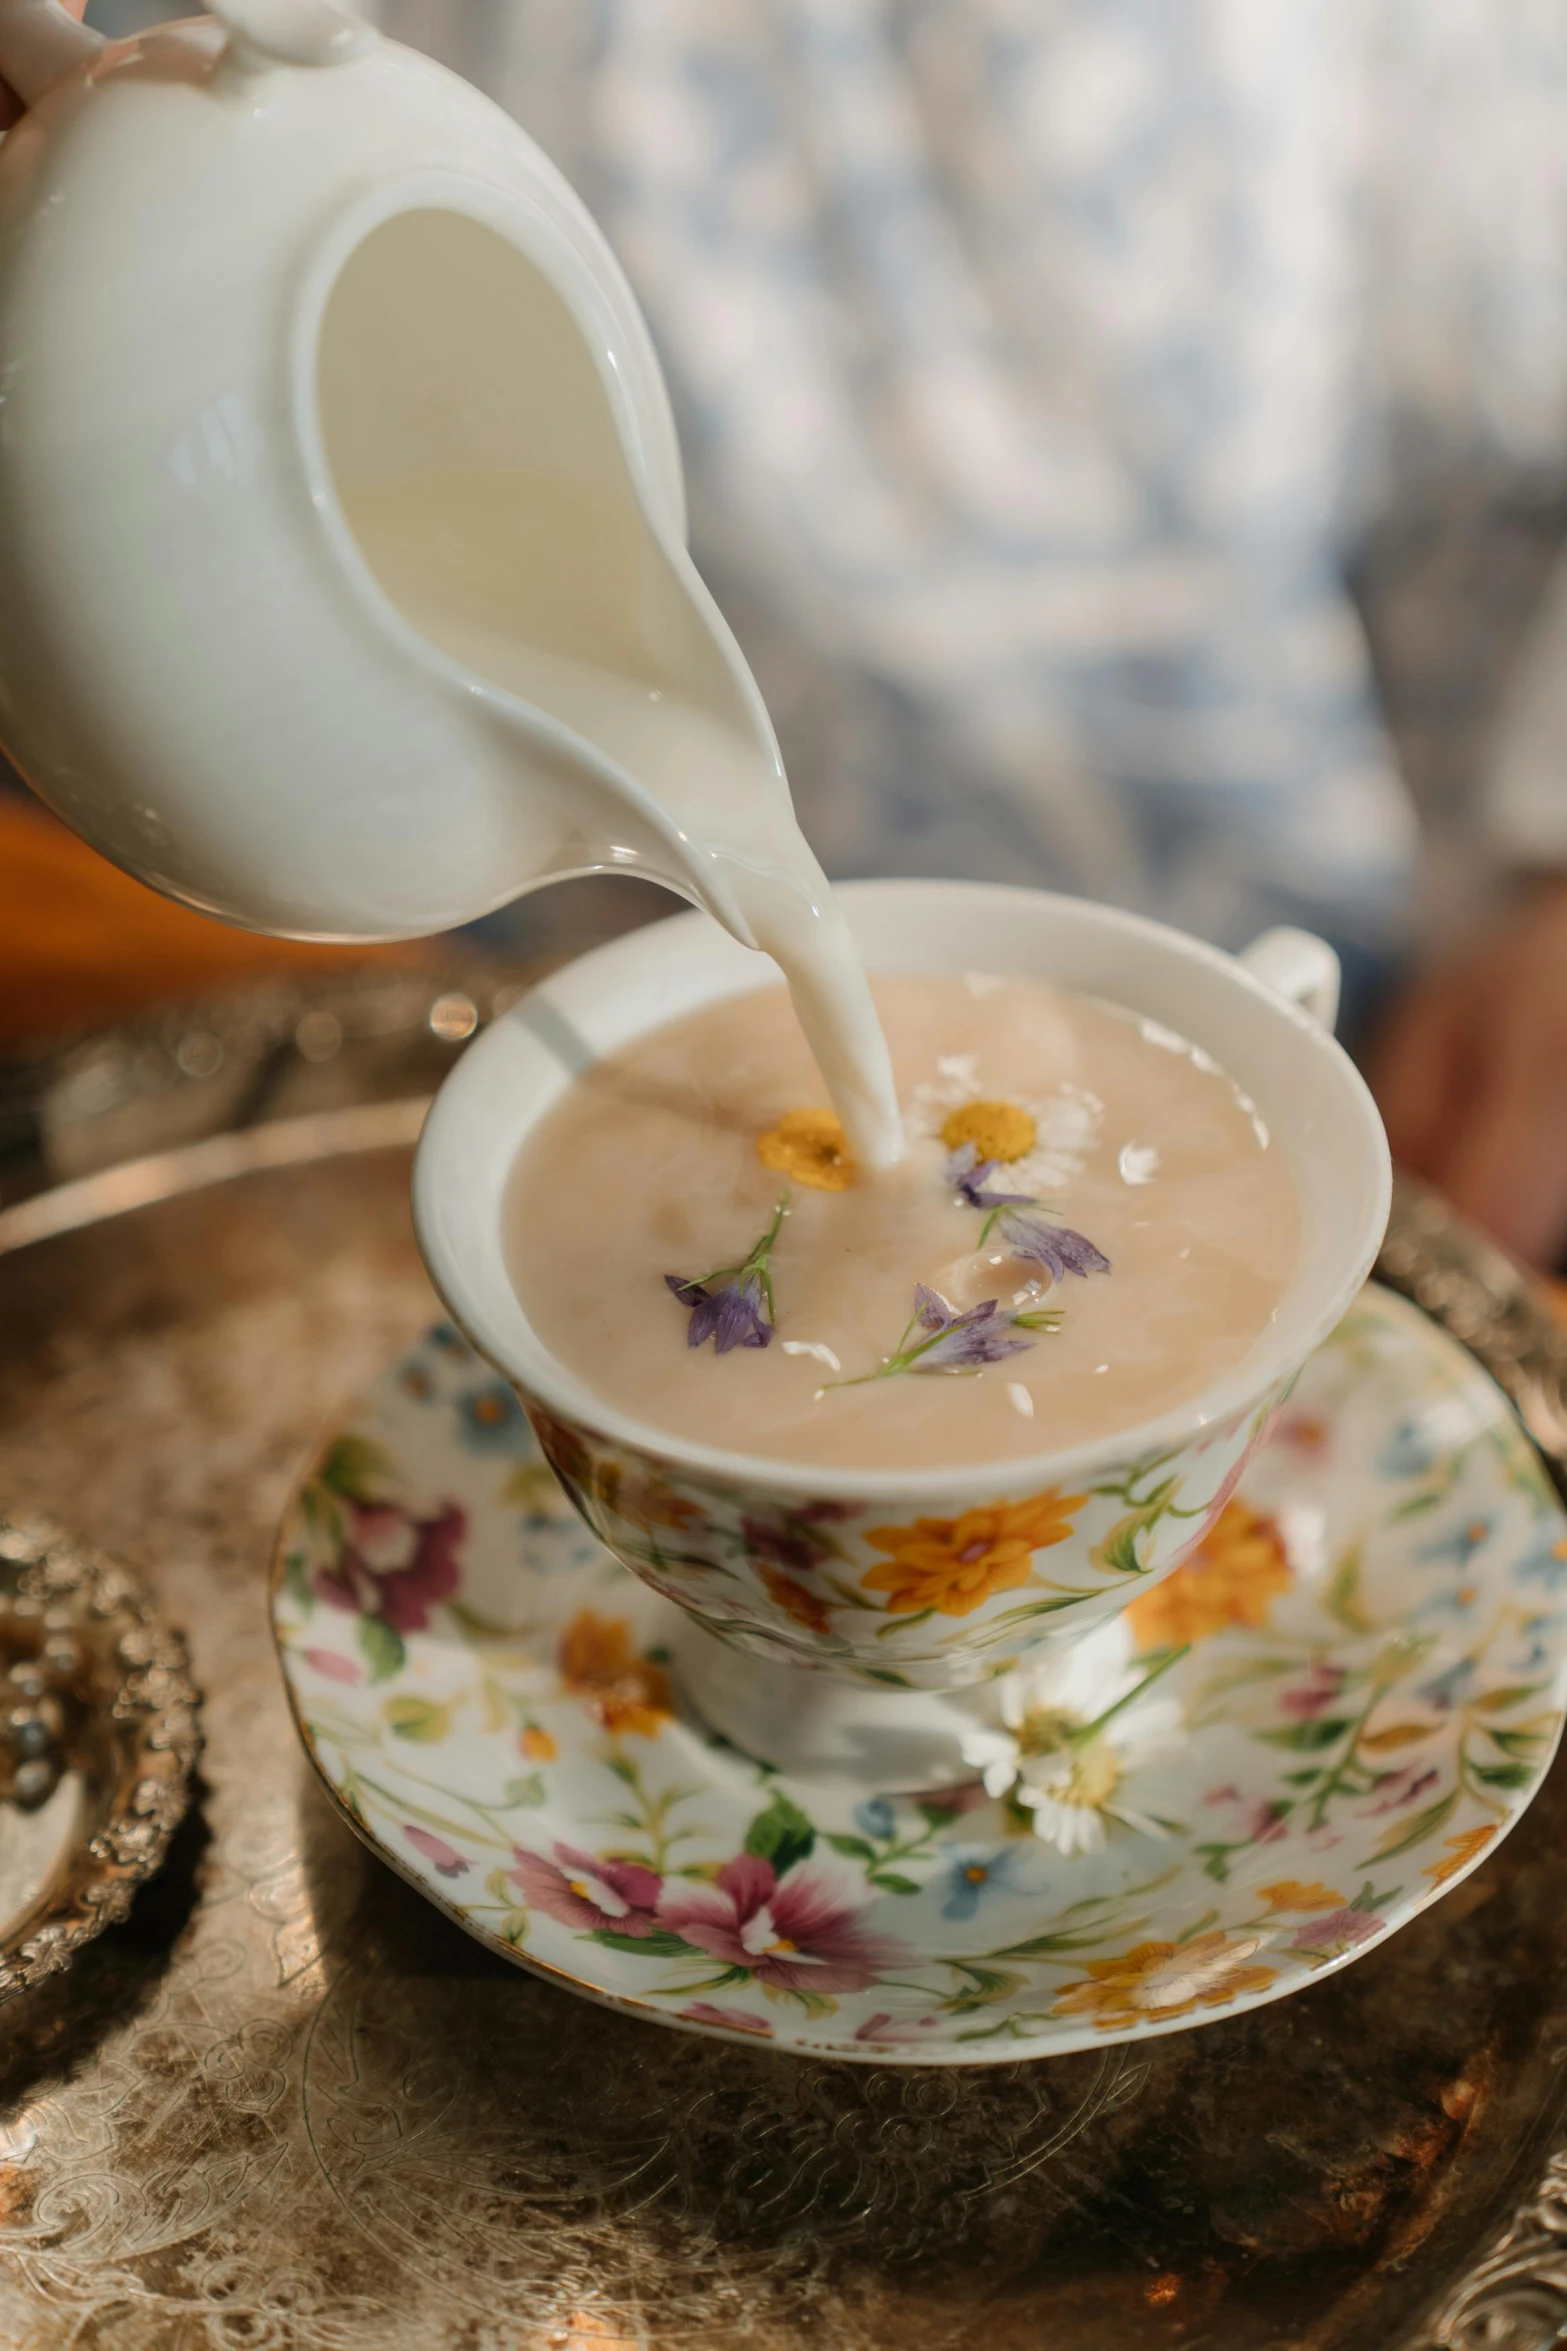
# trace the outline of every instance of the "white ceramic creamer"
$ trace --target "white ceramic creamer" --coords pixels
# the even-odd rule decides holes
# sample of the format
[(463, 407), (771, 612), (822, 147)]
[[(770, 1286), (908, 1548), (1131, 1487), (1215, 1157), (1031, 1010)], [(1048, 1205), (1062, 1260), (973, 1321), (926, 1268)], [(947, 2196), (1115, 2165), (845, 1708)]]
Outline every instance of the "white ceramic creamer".
[(41, 796), (98, 849), (152, 886), (231, 922), (283, 935), (368, 940), (425, 935), (472, 919), (553, 878), (628, 869), (671, 886), (781, 963), (856, 1150), (873, 1163), (897, 1156), (898, 1131), (886, 1055), (841, 917), (794, 820), (777, 746), (756, 685), (686, 551), (681, 463), (647, 328), (608, 248), (570, 188), (512, 120), (466, 83), (324, 0), (224, 0), (215, 14), (105, 46), (49, 0), (0, 0), (0, 71), (31, 104), (0, 146), (0, 740)]

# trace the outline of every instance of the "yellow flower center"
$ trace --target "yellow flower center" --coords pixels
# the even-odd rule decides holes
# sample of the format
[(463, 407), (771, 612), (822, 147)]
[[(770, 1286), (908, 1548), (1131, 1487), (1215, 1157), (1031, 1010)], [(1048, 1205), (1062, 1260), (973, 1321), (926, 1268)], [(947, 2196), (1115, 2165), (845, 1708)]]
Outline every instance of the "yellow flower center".
[(1021, 1159), (1033, 1149), (1038, 1135), (1034, 1118), (1019, 1106), (1010, 1102), (977, 1100), (960, 1106), (949, 1114), (941, 1129), (941, 1140), (952, 1152), (972, 1143), (981, 1161), (1008, 1163)]
[(1015, 1732), (1021, 1754), (1030, 1755), (1045, 1755), (1057, 1752), (1067, 1741), (1071, 1733), (1080, 1727), (1079, 1717), (1059, 1708), (1033, 1707), (1028, 1710)]
[(963, 1874), (967, 1882), (977, 1885), (985, 1883), (988, 1879), (989, 1873), (988, 1869), (982, 1865), (975, 1864), (967, 1867)]
[(764, 1166), (806, 1186), (829, 1191), (844, 1191), (854, 1182), (857, 1170), (847, 1150), (844, 1132), (839, 1118), (829, 1110), (806, 1108), (786, 1112), (775, 1125), (760, 1136), (756, 1144), (757, 1156)]
[(1072, 1735), (1082, 1728), (1079, 1719), (1063, 1709), (1032, 1708), (1015, 1733), (1023, 1755), (1046, 1756), (1067, 1751), (1068, 1767), (1065, 1776), (1049, 1789), (1057, 1803), (1096, 1811), (1111, 1799), (1122, 1777), (1118, 1754), (1110, 1738), (1095, 1736), (1080, 1744), (1072, 1745)]
[(1101, 1809), (1113, 1796), (1122, 1776), (1116, 1751), (1108, 1740), (1094, 1739), (1076, 1754), (1071, 1784), (1064, 1800), (1095, 1810)]

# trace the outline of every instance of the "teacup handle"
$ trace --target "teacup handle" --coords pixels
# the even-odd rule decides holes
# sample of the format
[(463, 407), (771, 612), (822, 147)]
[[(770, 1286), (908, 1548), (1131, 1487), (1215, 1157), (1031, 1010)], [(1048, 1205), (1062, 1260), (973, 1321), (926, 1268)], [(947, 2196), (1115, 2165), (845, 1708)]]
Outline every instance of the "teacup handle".
[(1335, 950), (1315, 935), (1296, 928), (1282, 927), (1267, 931), (1239, 953), (1238, 961), (1255, 977), (1317, 1020), (1331, 1034), (1334, 1028), (1340, 1001), (1341, 969)]

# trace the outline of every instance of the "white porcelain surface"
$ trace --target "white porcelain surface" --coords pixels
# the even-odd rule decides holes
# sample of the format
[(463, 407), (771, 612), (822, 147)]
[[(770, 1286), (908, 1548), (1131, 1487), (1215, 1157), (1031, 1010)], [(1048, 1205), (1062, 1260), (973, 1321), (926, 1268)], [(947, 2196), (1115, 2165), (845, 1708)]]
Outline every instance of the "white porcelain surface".
[[(983, 970), (1026, 974), (1110, 998), (1179, 1032), (1211, 1051), (1251, 1097), (1298, 1178), (1304, 1239), (1298, 1273), (1271, 1324), (1228, 1378), (1172, 1413), (1094, 1444), (978, 1469), (936, 1464), (921, 1473), (807, 1469), (687, 1444), (608, 1407), (541, 1345), (515, 1295), (503, 1256), (503, 1197), (527, 1133), (583, 1068), (648, 1029), (695, 1008), (769, 984), (772, 973), (700, 916), (660, 924), (580, 960), (517, 1005), (474, 1045), (447, 1081), (426, 1125), (415, 1168), (415, 1225), (432, 1278), (464, 1332), (521, 1390), (552, 1460), (602, 1540), (727, 1640), (763, 1656), (902, 1687), (950, 1687), (985, 1676), (1014, 1648), (1097, 1622), (1175, 1564), (1224, 1498), (1273, 1406), (1364, 1282), (1384, 1230), (1391, 1172), (1379, 1117), (1355, 1068), (1316, 1020), (1232, 958), (1161, 926), (1084, 902), (976, 884), (880, 882), (846, 885), (839, 896), (869, 970)], [(831, 1621), (811, 1627), (767, 1586), (768, 1559), (747, 1555), (746, 1524), (794, 1522), (804, 1504), (828, 1508), (853, 1575), (873, 1521), (976, 1509), (1022, 1510), (1054, 1494), (1088, 1500), (1067, 1538), (1039, 1555), (1050, 1580), (1034, 1594), (1000, 1591), (982, 1607), (901, 1629), (814, 1587)], [(1115, 1573), (1103, 1548), (1155, 1459), (1164, 1475), (1190, 1482), (1173, 1513), (1141, 1530)], [(640, 1479), (652, 1479), (682, 1529), (678, 1544), (647, 1537), (621, 1505)], [(1315, 961), (1288, 967), (1303, 991), (1329, 979), (1319, 946)]]
[[(325, 458), (316, 395), (319, 322), (342, 266), (379, 225), (409, 212), (459, 216), (536, 266), (562, 299), (648, 530), (711, 642), (751, 736), (775, 767), (777, 749), (753, 682), (685, 552), (681, 468), (666, 396), (647, 331), (621, 272), (581, 203), (510, 117), (445, 68), (356, 24), (329, 0), (229, 0), (234, 33), (200, 18), (104, 47), (37, 1), (0, 16), (0, 69), (41, 95), (0, 149), (0, 733), (34, 788), (103, 853), (160, 890), (251, 928), (317, 937), (410, 937), (470, 920), (550, 876), (611, 862), (681, 881), (687, 849), (668, 822), (605, 756), (422, 640), (382, 593), (344, 523)], [(485, 395), (478, 433), (520, 395), (548, 354), (537, 341)], [(502, 298), (469, 323), (505, 342)]]

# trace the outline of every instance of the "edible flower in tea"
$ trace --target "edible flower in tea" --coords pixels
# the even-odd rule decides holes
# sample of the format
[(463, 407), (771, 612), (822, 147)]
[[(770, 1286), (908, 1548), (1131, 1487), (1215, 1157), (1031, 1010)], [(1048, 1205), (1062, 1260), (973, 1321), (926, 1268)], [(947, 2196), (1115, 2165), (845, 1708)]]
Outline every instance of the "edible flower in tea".
[(787, 1112), (756, 1141), (756, 1153), (762, 1165), (808, 1187), (828, 1191), (845, 1191), (854, 1182), (857, 1170), (848, 1151), (843, 1126), (836, 1114), (827, 1109), (803, 1108)]
[(1024, 1351), (1033, 1343), (1030, 1337), (1017, 1334), (1059, 1328), (1060, 1316), (1052, 1309), (1017, 1312), (1001, 1309), (998, 1300), (987, 1300), (961, 1313), (925, 1283), (915, 1284), (915, 1309), (894, 1350), (874, 1372), (830, 1385), (851, 1386), (907, 1372), (972, 1373)]
[(1013, 1102), (972, 1100), (952, 1110), (939, 1128), (942, 1142), (952, 1154), (971, 1149), (975, 1160), (991, 1164), (1008, 1164), (1022, 1160), (1034, 1149), (1038, 1133), (1037, 1122), (1030, 1112)]
[(962, 1203), (986, 1214), (977, 1245), (982, 1250), (994, 1231), (1017, 1256), (1038, 1264), (1058, 1281), (1069, 1273), (1081, 1276), (1110, 1270), (1110, 1261), (1098, 1247), (1079, 1232), (1051, 1221), (1043, 1212), (1043, 1203), (1032, 1195), (992, 1190), (989, 1182), (997, 1163), (979, 1158), (976, 1146), (970, 1141), (949, 1156), (946, 1173)]
[(771, 1223), (743, 1262), (697, 1278), (664, 1275), (666, 1286), (688, 1312), (687, 1347), (698, 1348), (711, 1338), (716, 1354), (723, 1355), (735, 1347), (765, 1348), (772, 1340), (776, 1316), (769, 1261), (788, 1208), (788, 1192), (779, 1197)]

